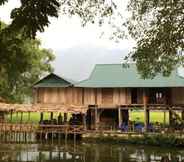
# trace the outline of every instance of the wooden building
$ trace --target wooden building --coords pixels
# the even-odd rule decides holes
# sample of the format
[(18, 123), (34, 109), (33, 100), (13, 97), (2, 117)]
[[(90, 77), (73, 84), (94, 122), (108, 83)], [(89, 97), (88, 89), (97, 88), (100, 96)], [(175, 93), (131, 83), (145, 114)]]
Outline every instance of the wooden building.
[(184, 78), (178, 75), (177, 69), (173, 71), (169, 77), (165, 77), (161, 75), (157, 75), (154, 79), (141, 79), (137, 71), (135, 64), (131, 64), (126, 68), (119, 64), (99, 64), (96, 65), (89, 78), (80, 82), (76, 82), (70, 81), (62, 77), (62, 78), (54, 74), (51, 74), (39, 81), (34, 85), (34, 103), (48, 104), (53, 105), (51, 104), (71, 105), (82, 106), (86, 111), (86, 120), (88, 128), (97, 128), (103, 126), (113, 126), (118, 127), (123, 122), (128, 124), (129, 118), (129, 113), (128, 113), (130, 109), (138, 108), (144, 110), (145, 114), (145, 128), (147, 128), (149, 121), (149, 110), (162, 110), (170, 112), (170, 122), (172, 122), (172, 112), (176, 110), (181, 111), (184, 119)]

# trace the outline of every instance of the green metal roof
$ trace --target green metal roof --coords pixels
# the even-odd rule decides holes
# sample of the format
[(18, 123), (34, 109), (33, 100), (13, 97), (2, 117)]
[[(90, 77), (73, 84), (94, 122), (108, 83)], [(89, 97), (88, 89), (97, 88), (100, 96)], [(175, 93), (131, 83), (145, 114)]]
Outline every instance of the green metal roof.
[(60, 77), (55, 74), (52, 73), (50, 74), (36, 83), (35, 83), (33, 87), (37, 88), (42, 87), (68, 87), (72, 85), (73, 83), (65, 79)]
[(94, 69), (90, 77), (86, 80), (82, 81), (77, 84), (74, 85), (77, 87), (88, 87), (95, 88), (101, 87), (105, 88), (116, 87), (184, 87), (184, 78), (180, 77), (177, 73), (177, 70), (174, 70), (169, 77), (165, 77), (161, 75), (162, 74), (158, 75), (153, 79), (141, 79), (140, 75), (138, 74), (137, 69), (135, 64), (129, 64), (129, 68), (123, 68), (122, 64), (97, 64)]

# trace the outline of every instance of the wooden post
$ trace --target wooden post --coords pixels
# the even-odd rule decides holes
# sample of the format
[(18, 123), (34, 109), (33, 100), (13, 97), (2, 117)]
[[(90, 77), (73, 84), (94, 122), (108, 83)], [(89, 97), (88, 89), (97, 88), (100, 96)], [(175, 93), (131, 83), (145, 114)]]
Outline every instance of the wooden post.
[(95, 109), (95, 129), (98, 130), (98, 110), (96, 106)]
[(184, 122), (184, 110), (182, 110), (181, 113), (181, 118)]
[(68, 132), (67, 128), (65, 128), (65, 144), (67, 144)]
[(122, 120), (122, 112), (120, 106), (118, 109), (118, 128), (121, 128)]
[(21, 117), (20, 122), (22, 125), (23, 117), (23, 112), (21, 112)]
[(88, 129), (87, 128), (86, 125), (86, 114), (83, 114), (83, 122), (84, 130)]
[(164, 128), (166, 125), (166, 111), (164, 109), (164, 118), (163, 122), (164, 124)]
[(12, 122), (13, 114), (12, 110), (11, 109), (11, 113), (10, 116), (11, 114), (10, 121), (11, 122)]
[(64, 113), (64, 124), (68, 123), (67, 122), (67, 113)]
[(50, 120), (53, 120), (53, 112), (51, 112), (50, 115)]
[(42, 111), (40, 114), (40, 124), (42, 124), (43, 120), (43, 116), (44, 118), (43, 114), (44, 115)]
[(147, 114), (147, 122), (149, 126), (150, 120), (150, 110), (148, 108), (146, 112)]
[(147, 131), (149, 122), (149, 114), (148, 116), (149, 112), (147, 109), (147, 104), (148, 100), (147, 96), (146, 91), (147, 90), (143, 89), (143, 99), (144, 113), (144, 127), (145, 133)]
[(172, 128), (173, 124), (173, 119), (172, 112), (173, 111), (169, 110), (169, 126), (171, 126)]
[(76, 132), (74, 128), (74, 149), (76, 145)]

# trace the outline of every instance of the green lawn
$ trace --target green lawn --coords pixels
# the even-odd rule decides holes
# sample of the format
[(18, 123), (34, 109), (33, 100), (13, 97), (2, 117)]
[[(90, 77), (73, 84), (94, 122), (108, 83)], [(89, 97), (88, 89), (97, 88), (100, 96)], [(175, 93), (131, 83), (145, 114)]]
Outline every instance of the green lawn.
[[(164, 123), (164, 112), (160, 111), (153, 111), (155, 112), (150, 112), (150, 122), (153, 123), (157, 122), (162, 123)], [(130, 120), (133, 121), (144, 122), (144, 112), (142, 111), (131, 111), (129, 115), (130, 115)], [(170, 122), (169, 121), (169, 113), (167, 112), (165, 113), (166, 117), (166, 123)]]
[[(30, 115), (30, 121), (28, 121), (29, 117), (28, 113), (29, 114), (30, 113), (25, 112), (27, 113), (23, 113), (23, 115), (22, 122), (27, 123), (25, 122), (34, 123), (38, 123), (40, 119), (40, 113), (35, 112), (31, 112)], [(13, 113), (12, 117), (12, 121), (13, 123), (18, 122), (22, 121), (21, 120), (21, 113)], [(44, 113), (44, 120), (46, 120), (50, 118), (50, 113)], [(7, 121), (11, 121), (11, 116), (9, 113), (6, 117)], [(54, 118), (57, 118), (58, 114), (59, 113), (54, 113)]]

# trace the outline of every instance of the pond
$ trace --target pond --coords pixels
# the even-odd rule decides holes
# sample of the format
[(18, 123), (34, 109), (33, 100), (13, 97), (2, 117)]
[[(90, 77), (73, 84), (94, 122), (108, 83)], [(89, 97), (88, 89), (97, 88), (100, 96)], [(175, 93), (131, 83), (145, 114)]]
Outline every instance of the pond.
[[(166, 148), (153, 147), (143, 146), (132, 145), (114, 144), (107, 144), (95, 143), (81, 142), (74, 145), (73, 143), (61, 144), (54, 143), (54, 144), (49, 143), (25, 144), (0, 144), (0, 162), (59, 162), (158, 162), (163, 161), (163, 157), (167, 157), (169, 160), (169, 162), (184, 162), (184, 149)], [(168, 162), (166, 159), (164, 162)]]

